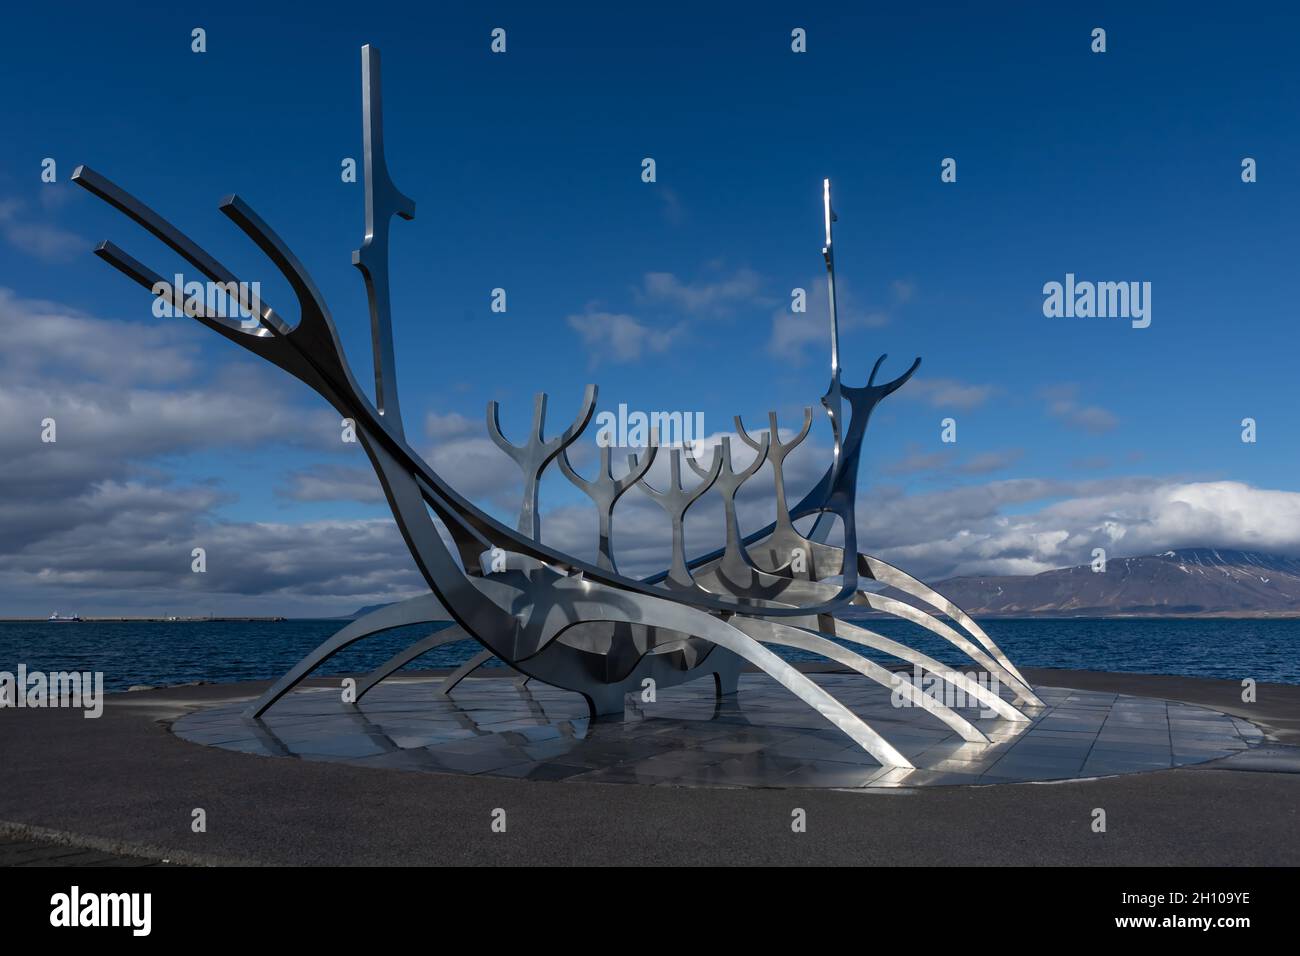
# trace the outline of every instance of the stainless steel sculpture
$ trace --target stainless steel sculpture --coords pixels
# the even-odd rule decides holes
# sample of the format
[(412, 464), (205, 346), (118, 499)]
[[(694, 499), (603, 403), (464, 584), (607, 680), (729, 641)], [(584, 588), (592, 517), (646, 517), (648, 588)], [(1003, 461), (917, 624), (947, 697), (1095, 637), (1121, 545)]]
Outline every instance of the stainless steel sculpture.
[[(458, 494), (411, 448), (404, 435), (395, 379), (388, 278), (388, 228), (393, 215), (411, 220), (415, 204), (395, 189), (384, 158), (378, 51), (362, 49), (366, 238), (353, 260), (365, 279), (372, 328), (376, 398), (372, 404), (354, 378), (326, 306), (309, 274), (277, 234), (237, 195), (218, 206), (285, 277), (297, 301), (298, 321), (290, 323), (267, 304), (258, 302), (255, 328), (203, 313), (201, 306), (176, 301), (172, 285), (109, 241), (98, 245), (95, 254), (173, 306), (303, 382), (355, 424), (355, 432), (373, 465), (405, 541), (431, 592), (376, 611), (347, 625), (300, 662), (246, 711), (255, 719), (329, 657), (358, 640), (392, 628), (429, 622), (454, 622), (396, 655), (360, 682), (358, 695), (433, 647), (472, 637), (484, 648), (443, 685), (444, 694), (475, 667), (496, 656), (525, 676), (581, 693), (595, 715), (623, 713), (625, 693), (641, 690), (647, 678), (663, 688), (711, 674), (718, 694), (734, 693), (744, 661), (775, 678), (885, 765), (911, 767), (907, 757), (769, 646), (797, 647), (827, 657), (889, 688), (903, 680), (905, 696), (972, 742), (988, 739), (969, 719), (844, 644), (873, 648), (950, 682), (1008, 721), (1028, 722), (1022, 709), (1042, 702), (988, 635), (961, 610), (907, 574), (857, 550), (855, 504), (858, 464), (868, 419), (877, 404), (908, 381), (921, 360), (893, 381), (877, 384), (881, 355), (864, 387), (841, 382), (829, 182), (823, 187), (832, 352), (831, 385), (823, 399), (833, 434), (833, 461), (813, 490), (791, 508), (785, 497), (784, 460), (812, 427), (810, 408), (797, 435), (783, 443), (771, 412), (768, 431), (755, 439), (736, 418), (738, 437), (758, 454), (753, 462), (736, 472), (726, 439), (707, 468), (688, 457), (701, 482), (689, 491), (682, 487), (681, 449), (670, 451), (671, 485), (659, 492), (644, 479), (658, 449), (652, 444), (621, 479), (613, 476), (610, 448), (602, 448), (599, 470), (590, 482), (576, 472), (567, 455), (591, 419), (598, 391), (589, 385), (573, 424), (549, 440), (544, 437), (547, 397), (538, 395), (528, 440), (513, 446), (500, 432), (496, 403), (488, 403), (488, 433), (524, 472), (524, 497), (516, 529), (509, 528)], [(658, 575), (640, 581), (618, 572), (612, 538), (613, 508), (637, 484), (664, 508), (674, 529), (672, 563)], [(561, 552), (542, 541), (537, 498), (541, 474), (557, 459), (564, 474), (597, 505), (599, 548), (595, 565)], [(834, 617), (855, 603), (910, 620), (943, 638), (1015, 692), (1013, 702), (904, 644)], [(153, 210), (84, 165), (72, 178), (156, 236), (212, 282), (238, 282), (237, 277)], [(688, 559), (682, 522), (687, 509), (714, 485), (724, 498), (725, 548)], [(742, 536), (733, 500), (739, 487), (769, 460), (775, 472), (776, 521), (762, 529)], [(861, 581), (878, 581), (908, 595), (934, 612), (858, 587)], [(448, 528), (455, 552), (443, 542), (432, 516)], [(837, 518), (843, 547), (827, 544)], [(793, 523), (802, 518), (814, 519), (806, 536)]]

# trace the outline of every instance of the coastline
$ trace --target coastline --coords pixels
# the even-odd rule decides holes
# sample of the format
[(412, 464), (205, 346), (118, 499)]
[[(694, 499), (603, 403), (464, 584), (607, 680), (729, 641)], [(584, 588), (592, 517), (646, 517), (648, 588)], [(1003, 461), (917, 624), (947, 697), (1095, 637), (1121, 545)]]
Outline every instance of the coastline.
[[(1124, 612), (1102, 613), (1095, 610), (1084, 610), (1077, 612), (1051, 611), (1023, 613), (969, 612), (969, 616), (977, 621), (1115, 620), (1300, 620), (1300, 611), (1212, 611), (1179, 613), (1173, 612)], [(0, 617), (0, 623), (225, 623), (231, 622), (272, 623), (291, 621), (355, 621), (355, 616), (316, 616), (312, 617), (274, 616), (224, 616), (182, 615), (178, 616), (80, 616), (75, 620), (51, 620), (47, 617)], [(891, 615), (873, 611), (855, 609), (848, 619), (890, 620)]]
[[(183, 616), (154, 616), (132, 617), (110, 616), (78, 616), (74, 618), (51, 619), (47, 617), (0, 617), (0, 623), (53, 623), (63, 624), (86, 623), (228, 623), (233, 622), (256, 623), (274, 623), (283, 622), (292, 619), (282, 616), (211, 616), (185, 615)], [(333, 618), (313, 619), (308, 620), (343, 620)]]
[[(1260, 611), (1254, 612), (1224, 611), (1173, 613), (1168, 612), (1152, 613), (1127, 612), (1101, 613), (1094, 611), (1083, 611), (1076, 613), (1053, 611), (1045, 612), (1007, 614), (988, 612), (970, 612), (969, 616), (977, 621), (998, 621), (1015, 620), (1040, 621), (1063, 620), (1281, 620), (1300, 619), (1300, 611)], [(888, 619), (889, 615), (872, 612), (860, 614), (863, 619)], [(858, 619), (859, 615), (854, 615), (852, 619)]]

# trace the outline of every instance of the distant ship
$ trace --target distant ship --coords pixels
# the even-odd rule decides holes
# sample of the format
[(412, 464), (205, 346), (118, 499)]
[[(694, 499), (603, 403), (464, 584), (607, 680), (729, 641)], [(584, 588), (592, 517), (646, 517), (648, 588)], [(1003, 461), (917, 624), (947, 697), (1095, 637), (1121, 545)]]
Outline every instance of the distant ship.
[(60, 615), (56, 610), (47, 620), (50, 622), (78, 622), (82, 620), (77, 614), (67, 615)]

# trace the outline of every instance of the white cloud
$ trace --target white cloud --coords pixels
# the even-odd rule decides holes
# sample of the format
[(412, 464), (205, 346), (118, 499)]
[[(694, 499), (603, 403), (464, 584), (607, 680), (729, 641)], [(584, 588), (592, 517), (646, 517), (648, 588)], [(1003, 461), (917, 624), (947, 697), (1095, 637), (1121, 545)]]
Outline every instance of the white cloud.
[(1096, 405), (1088, 405), (1080, 402), (1077, 397), (1078, 389), (1077, 385), (1062, 385), (1046, 388), (1040, 393), (1046, 404), (1048, 414), (1061, 421), (1069, 427), (1096, 434), (1108, 431), (1117, 426), (1118, 420), (1115, 415), (1106, 409)]
[(0, 231), (10, 245), (22, 252), (47, 261), (65, 261), (90, 248), (90, 243), (78, 235), (48, 222), (41, 222), (28, 219), (23, 215), (26, 207), (20, 200), (0, 200)]
[(308, 502), (325, 501), (355, 501), (371, 503), (384, 501), (383, 491), (372, 469), (328, 464), (298, 469), (288, 475), (289, 484), (281, 493), (292, 500)]
[[(815, 276), (801, 286), (806, 292), (806, 312), (793, 313), (788, 300), (772, 314), (768, 351), (779, 358), (799, 364), (807, 361), (807, 348), (829, 355), (830, 349), (829, 298), (825, 276)], [(885, 311), (863, 309), (856, 304), (849, 285), (841, 279), (837, 279), (837, 311), (839, 328), (842, 334), (857, 329), (881, 327), (889, 323), (889, 315)]]
[(1052, 483), (1034, 479), (1003, 481), (911, 497), (891, 488), (862, 493), (859, 505), (860, 543), (903, 567), (930, 579), (958, 574), (1029, 574), (1088, 562), (1094, 547), (1104, 547), (1111, 557), (1144, 555), (1181, 547), (1217, 547), (1300, 555), (1300, 493), (1256, 488), (1238, 481), (1186, 482), (1144, 478)]
[[(56, 500), (81, 493), (93, 483), (139, 475), (145, 464), (159, 456), (227, 447), (248, 447), (271, 441), (319, 449), (339, 447), (338, 417), (320, 404), (303, 406), (287, 381), (268, 368), (236, 363), (205, 366), (199, 362), (198, 341), (206, 331), (171, 319), (136, 323), (103, 321), (45, 302), (23, 300), (0, 288), (0, 336), (7, 345), (0, 353), (0, 478), (9, 494)], [(41, 442), (42, 420), (55, 421), (57, 442)]]
[(662, 353), (679, 340), (686, 330), (683, 322), (666, 329), (653, 328), (626, 314), (597, 311), (587, 311), (583, 313), (568, 316), (566, 322), (578, 333), (589, 353), (593, 367), (603, 360), (619, 363), (631, 362), (648, 354)]
[(687, 334), (689, 321), (705, 318), (726, 318), (742, 307), (768, 307), (773, 300), (762, 293), (763, 278), (752, 269), (742, 268), (726, 274), (721, 273), (721, 263), (712, 263), (705, 268), (715, 275), (688, 281), (668, 272), (648, 272), (643, 277), (641, 286), (632, 291), (639, 315), (609, 311), (597, 303), (589, 303), (583, 312), (566, 316), (566, 323), (578, 333), (594, 367), (602, 362), (627, 363), (652, 354), (660, 354), (679, 342)]
[[(176, 484), (162, 467), (178, 454), (271, 443), (338, 449), (338, 419), (329, 409), (298, 403), (271, 370), (248, 364), (206, 365), (197, 344), (203, 330), (173, 323), (108, 323), (47, 303), (24, 301), (0, 289), (0, 334), (16, 345), (0, 353), (0, 590), (8, 613), (46, 613), (54, 607), (99, 610), (320, 613), (407, 596), (423, 586), (391, 519), (301, 522), (224, 522), (215, 516), (234, 493), (214, 484)], [(861, 547), (927, 579), (974, 573), (1029, 573), (1087, 562), (1095, 546), (1118, 558), (1182, 547), (1217, 547), (1300, 555), (1300, 494), (1233, 482), (1136, 478), (1054, 481), (1022, 477), (916, 495), (888, 485), (862, 490), (858, 503)], [(518, 471), (466, 416), (434, 413), (426, 417), (425, 430), (435, 443), (428, 460), (457, 488), (476, 497), (488, 496), (507, 513), (518, 507)], [(670, 529), (660, 509), (640, 492), (631, 492), (615, 512), (620, 564), (630, 574), (656, 571), (667, 559)], [(376, 501), (377, 482), (364, 467), (329, 464), (301, 467), (289, 475), (288, 498)], [(545, 540), (584, 554), (594, 551), (595, 514), (588, 506), (571, 505), (545, 512)], [(793, 505), (823, 472), (828, 454), (815, 432), (785, 463), (789, 501)], [(711, 550), (724, 542), (718, 495), (709, 494), (688, 516), (687, 537), (691, 553)], [(752, 531), (773, 520), (771, 465), (766, 465), (740, 492), (742, 530)], [(974, 475), (1008, 465), (1018, 451), (952, 459), (949, 469)], [(196, 545), (208, 549), (208, 575), (189, 572), (189, 552)], [(56, 417), (59, 442), (40, 442), (40, 421)], [(738, 468), (749, 460), (750, 451), (733, 440)], [(659, 488), (666, 484), (666, 455), (652, 477)], [(1068, 391), (1054, 393), (1052, 401), (1076, 401)]]
[(903, 457), (884, 466), (884, 473), (894, 475), (923, 473), (981, 475), (1003, 470), (1011, 466), (1023, 456), (1023, 450), (1016, 448), (982, 453), (960, 459), (956, 450), (950, 447), (930, 453), (922, 451), (919, 446), (911, 446)]
[(991, 385), (967, 383), (952, 379), (917, 377), (910, 381), (907, 388), (899, 394), (909, 399), (925, 401), (933, 407), (941, 409), (966, 410), (981, 406), (996, 393), (997, 388)]
[(649, 304), (665, 304), (693, 315), (709, 314), (727, 315), (738, 305), (762, 303), (769, 300), (762, 295), (763, 278), (752, 269), (742, 268), (731, 274), (712, 279), (701, 279), (687, 283), (668, 272), (651, 272), (644, 275), (643, 286), (637, 295), (639, 301)]
[(425, 426), (426, 435), (432, 440), (445, 440), (464, 436), (480, 430), (484, 427), (482, 423), (476, 423), (460, 413), (452, 412), (441, 414), (431, 411), (426, 415)]

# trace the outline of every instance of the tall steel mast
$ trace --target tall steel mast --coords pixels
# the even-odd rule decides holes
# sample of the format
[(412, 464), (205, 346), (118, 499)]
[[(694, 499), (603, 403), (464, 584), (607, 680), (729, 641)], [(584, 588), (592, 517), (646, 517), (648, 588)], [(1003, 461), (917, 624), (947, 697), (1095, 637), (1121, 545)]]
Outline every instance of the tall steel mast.
[(366, 233), (360, 249), (353, 253), (353, 263), (362, 273), (366, 287), (372, 326), (372, 343), (375, 378), (375, 405), (388, 427), (401, 438), (404, 434), (396, 382), (396, 361), (392, 335), (389, 272), (389, 224), (394, 215), (406, 220), (414, 219), (415, 203), (399, 191), (390, 178), (384, 151), (379, 51), (367, 44), (362, 49), (362, 96)]
[(828, 177), (824, 182), (824, 204), (825, 244), (822, 251), (827, 270), (828, 293), (831, 339), (831, 382), (829, 390), (822, 400), (831, 420), (834, 443), (833, 452), (837, 462), (841, 453), (841, 403), (841, 373), (839, 355), (839, 339), (832, 230), (832, 224), (838, 219), (831, 206), (830, 183)]

